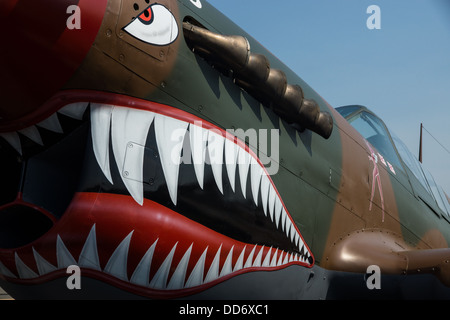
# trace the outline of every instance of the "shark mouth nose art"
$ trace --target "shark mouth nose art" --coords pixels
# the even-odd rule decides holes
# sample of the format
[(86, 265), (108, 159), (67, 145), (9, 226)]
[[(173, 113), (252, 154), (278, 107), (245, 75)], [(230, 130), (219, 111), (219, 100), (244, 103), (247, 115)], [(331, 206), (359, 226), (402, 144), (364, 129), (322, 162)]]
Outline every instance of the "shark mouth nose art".
[(93, 100), (76, 101), (64, 106), (64, 113), (69, 114), (72, 107), (80, 119), (79, 110), (90, 114), (91, 162), (90, 174), (97, 169), (101, 187), (89, 188), (77, 193), (63, 216), (48, 233), (25, 248), (0, 250), (0, 273), (16, 282), (42, 281), (52, 275), (59, 277), (64, 276), (68, 265), (79, 265), (82, 269), (81, 274), (111, 282), (118, 286), (145, 296), (170, 298), (199, 292), (237, 275), (258, 271), (274, 271), (293, 265), (312, 267), (314, 258), (287, 209), (270, 176), (255, 153), (241, 140), (208, 122), (176, 108), (136, 99), (109, 96), (106, 103)]

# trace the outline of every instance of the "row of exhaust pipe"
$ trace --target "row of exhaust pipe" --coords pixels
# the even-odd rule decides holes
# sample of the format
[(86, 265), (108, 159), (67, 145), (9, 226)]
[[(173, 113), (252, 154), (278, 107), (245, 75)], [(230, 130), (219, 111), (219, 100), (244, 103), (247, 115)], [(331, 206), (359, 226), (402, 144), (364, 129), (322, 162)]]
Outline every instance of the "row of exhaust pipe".
[(308, 129), (328, 140), (333, 130), (333, 119), (329, 113), (321, 111), (316, 101), (304, 98), (303, 91), (299, 85), (288, 84), (286, 75), (283, 71), (271, 68), (268, 60), (264, 55), (251, 53), (248, 40), (242, 36), (217, 34), (206, 29), (187, 22), (183, 22), (184, 35), (187, 43), (194, 52), (209, 62), (226, 75), (231, 75), (235, 83), (263, 104), (269, 107), (284, 120), (301, 130)]

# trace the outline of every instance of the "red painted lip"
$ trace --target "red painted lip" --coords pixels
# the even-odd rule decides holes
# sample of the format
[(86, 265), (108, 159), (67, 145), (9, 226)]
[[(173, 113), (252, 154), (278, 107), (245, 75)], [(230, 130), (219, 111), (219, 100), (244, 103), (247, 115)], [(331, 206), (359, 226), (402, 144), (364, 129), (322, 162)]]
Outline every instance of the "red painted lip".
[(65, 106), (79, 102), (86, 102), (112, 105), (155, 112), (187, 122), (192, 123), (196, 121), (201, 121), (210, 129), (221, 130), (220, 128), (208, 123), (202, 119), (194, 116), (185, 112), (180, 112), (180, 109), (157, 103), (128, 96), (112, 93), (88, 90), (68, 90), (66, 91), (60, 91), (53, 96), (44, 104), (38, 109), (25, 115), (14, 121), (10, 121), (6, 119), (0, 119), (0, 133), (5, 132), (14, 132), (31, 126), (43, 121)]
[[(311, 265), (295, 260), (295, 256), (272, 248), (242, 243), (220, 234), (148, 199), (140, 206), (129, 196), (110, 194), (86, 193), (78, 193), (62, 219), (45, 236), (31, 244), (18, 249), (0, 250), (0, 271), (9, 281), (21, 283), (38, 284), (59, 277), (67, 277), (66, 268), (72, 264), (81, 266), (81, 275), (106, 281), (131, 292), (153, 298), (174, 298), (196, 293), (239, 274), (255, 271), (273, 271), (295, 264), (311, 267)], [(146, 266), (144, 262), (153, 244), (154, 249), (150, 263)], [(139, 270), (146, 270), (148, 278), (138, 277)]]
[[(148, 199), (141, 206), (131, 196), (95, 193), (77, 193), (65, 213), (49, 232), (29, 245), (14, 249), (0, 249), (0, 273), (11, 282), (38, 284), (59, 277), (67, 277), (66, 270), (68, 265), (76, 264), (82, 268), (82, 275), (99, 279), (131, 292), (153, 298), (173, 298), (197, 293), (239, 274), (257, 271), (275, 271), (294, 264), (310, 268), (314, 263), (314, 258), (295, 225), (293, 225), (310, 256), (308, 260), (279, 249), (244, 243), (218, 233), (168, 208)], [(42, 109), (22, 119), (26, 127), (48, 117), (67, 105), (80, 102), (87, 102), (113, 105), (118, 107), (144, 110), (193, 124), (200, 120), (204, 129), (224, 131), (216, 126), (177, 108), (116, 94), (81, 90), (61, 92), (48, 101)], [(17, 130), (17, 126), (0, 126), (0, 130)], [(244, 143), (237, 141), (241, 148), (245, 147)]]

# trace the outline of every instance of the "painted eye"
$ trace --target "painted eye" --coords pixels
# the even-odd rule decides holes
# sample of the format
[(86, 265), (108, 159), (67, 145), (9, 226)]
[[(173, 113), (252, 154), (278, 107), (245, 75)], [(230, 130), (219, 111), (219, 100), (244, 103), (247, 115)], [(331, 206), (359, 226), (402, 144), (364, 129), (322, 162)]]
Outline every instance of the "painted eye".
[(140, 40), (146, 43), (159, 46), (168, 45), (175, 41), (178, 36), (178, 26), (175, 18), (171, 12), (164, 6), (159, 4), (153, 4), (148, 7), (142, 12), (133, 21), (123, 28), (127, 33)]
[(138, 18), (143, 24), (148, 25), (152, 23), (154, 15), (151, 6), (150, 6), (140, 14)]

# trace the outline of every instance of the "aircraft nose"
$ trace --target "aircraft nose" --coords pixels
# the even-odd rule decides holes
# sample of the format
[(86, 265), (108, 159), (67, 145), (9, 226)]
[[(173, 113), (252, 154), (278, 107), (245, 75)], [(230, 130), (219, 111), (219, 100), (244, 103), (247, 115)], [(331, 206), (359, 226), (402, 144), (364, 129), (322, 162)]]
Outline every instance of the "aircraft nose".
[(86, 56), (94, 41), (101, 24), (108, 0), (0, 0), (0, 30), (2, 31), (0, 39), (1, 44), (0, 57), (0, 124), (16, 122), (36, 112), (40, 106), (62, 87), (70, 78)]

